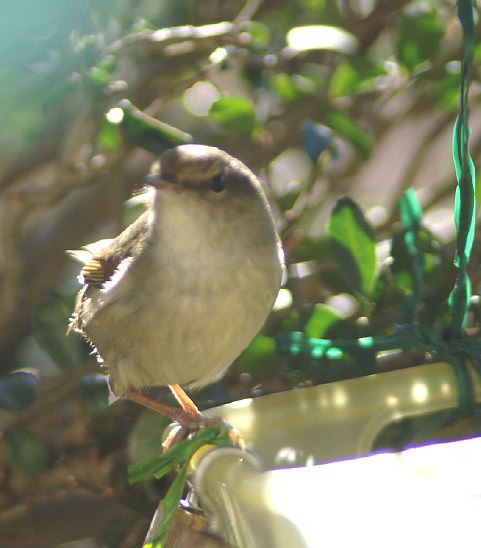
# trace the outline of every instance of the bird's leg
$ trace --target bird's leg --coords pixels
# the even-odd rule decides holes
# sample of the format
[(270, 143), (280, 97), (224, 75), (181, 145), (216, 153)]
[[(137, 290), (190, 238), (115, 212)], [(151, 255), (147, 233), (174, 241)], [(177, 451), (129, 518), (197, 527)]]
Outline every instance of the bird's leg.
[[(218, 424), (224, 429), (227, 423), (222, 418), (218, 417), (204, 418), (197, 407), (179, 384), (169, 385), (169, 387), (183, 409), (179, 409), (152, 399), (137, 391), (130, 391), (124, 394), (123, 397), (162, 414), (179, 423), (179, 427), (173, 429), (166, 439), (163, 444), (164, 452), (166, 451), (176, 443), (184, 439), (191, 433), (196, 431), (202, 427), (207, 427)], [(231, 426), (227, 425), (229, 431), (228, 434), (233, 444), (242, 448), (246, 446), (239, 432)]]
[(182, 387), (178, 384), (169, 385), (169, 387), (178, 402), (181, 406), (185, 412), (195, 417), (200, 417), (202, 416), (199, 410), (192, 400), (187, 394)]
[(160, 413), (166, 416), (182, 425), (191, 423), (193, 418), (191, 414), (183, 409), (179, 409), (152, 399), (142, 393), (135, 391), (130, 391), (123, 394), (122, 397), (131, 401), (133, 401), (150, 409)]

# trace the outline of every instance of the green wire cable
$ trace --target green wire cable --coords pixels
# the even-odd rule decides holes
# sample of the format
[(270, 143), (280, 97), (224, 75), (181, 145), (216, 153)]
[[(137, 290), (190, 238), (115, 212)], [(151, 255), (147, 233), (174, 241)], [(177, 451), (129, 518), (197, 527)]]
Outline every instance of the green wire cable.
[(475, 167), (469, 152), (468, 144), (469, 136), (469, 112), (468, 95), (471, 79), (475, 40), (474, 7), (472, 0), (458, 0), (458, 17), (463, 30), (464, 42), (464, 55), (461, 78), (460, 112), (455, 125), (453, 135), (453, 157), (458, 185), (456, 190), (455, 205), (455, 219), (457, 231), (457, 246), (455, 264), (458, 270), (455, 285), (449, 298), (450, 316), (450, 325), (448, 331), (448, 337), (460, 338), (465, 327), (471, 294), (471, 285), (467, 271), (474, 238), (476, 217), (475, 200)]

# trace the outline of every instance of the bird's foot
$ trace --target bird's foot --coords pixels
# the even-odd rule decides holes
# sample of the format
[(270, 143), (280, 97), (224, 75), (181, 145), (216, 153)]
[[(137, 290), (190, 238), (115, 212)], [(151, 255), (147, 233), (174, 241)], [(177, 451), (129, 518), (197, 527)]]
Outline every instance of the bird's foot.
[(167, 437), (163, 444), (164, 452), (180, 441), (186, 439), (202, 429), (217, 425), (221, 426), (221, 432), (227, 430), (229, 438), (234, 446), (245, 449), (245, 443), (239, 431), (220, 417), (204, 417), (190, 399), (191, 405), (186, 406), (183, 400), (183, 408), (181, 409), (156, 401), (141, 393), (136, 391), (129, 391), (123, 395), (123, 397), (164, 415), (168, 417), (179, 425), (174, 427)]
[(221, 434), (226, 431), (231, 443), (236, 447), (245, 450), (246, 446), (240, 432), (229, 423), (220, 417), (204, 417), (201, 415), (193, 416), (186, 422), (177, 420), (178, 424), (171, 431), (163, 443), (163, 452), (168, 451), (173, 445), (194, 435), (200, 430), (206, 428), (217, 425), (221, 427)]

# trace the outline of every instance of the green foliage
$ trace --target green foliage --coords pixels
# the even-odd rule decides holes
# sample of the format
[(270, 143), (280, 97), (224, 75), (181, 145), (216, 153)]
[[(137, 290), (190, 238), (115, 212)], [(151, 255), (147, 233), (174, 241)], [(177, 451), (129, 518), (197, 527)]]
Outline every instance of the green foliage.
[(315, 306), (313, 311), (304, 327), (304, 332), (308, 337), (319, 338), (325, 337), (330, 328), (335, 324), (340, 321), (340, 317), (336, 310), (329, 306), (318, 302)]
[(230, 131), (251, 134), (256, 126), (256, 115), (254, 103), (250, 100), (246, 98), (238, 96), (225, 96), (213, 102), (210, 109), (210, 113), (215, 121), (223, 126), (226, 131)]
[(367, 157), (369, 154), (373, 146), (373, 141), (370, 135), (355, 123), (353, 119), (347, 115), (339, 111), (333, 110), (326, 114), (326, 121), (329, 126), (340, 135), (344, 137), (362, 156)]
[(195, 453), (204, 446), (209, 445), (220, 447), (231, 444), (226, 430), (217, 425), (199, 431), (192, 439), (183, 440), (177, 443), (166, 452), (133, 464), (129, 468), (130, 483), (148, 479), (153, 475), (156, 479), (160, 479), (180, 465), (180, 468), (164, 499), (163, 520), (152, 541), (151, 547), (159, 547), (164, 545), (168, 528), (177, 513), (179, 502), (184, 491), (189, 462)]
[(121, 134), (117, 125), (110, 122), (106, 121), (100, 129), (97, 135), (97, 145), (104, 151), (108, 153), (114, 152), (120, 149), (122, 142), (121, 138)]
[(377, 81), (382, 77), (387, 76), (387, 70), (382, 66), (368, 59), (346, 59), (337, 66), (330, 81), (329, 91), (332, 98), (349, 97), (375, 89)]
[(254, 378), (265, 377), (273, 374), (277, 371), (278, 363), (276, 353), (276, 348), (275, 339), (260, 332), (255, 338), (241, 356), (239, 360), (239, 366), (240, 370), (252, 374)]
[(408, 71), (412, 72), (421, 64), (431, 60), (439, 52), (439, 45), (444, 32), (444, 28), (442, 23), (439, 18), (438, 12), (434, 10), (430, 12), (423, 12), (413, 15), (404, 15), (401, 21), (396, 46), (396, 53), (397, 57), (401, 63)]
[(372, 290), (376, 269), (376, 252), (374, 234), (373, 230), (365, 218), (360, 208), (349, 197), (342, 197), (338, 201), (332, 212), (328, 228), (332, 252), (339, 266), (341, 272), (355, 292), (367, 297)]
[(280, 99), (286, 103), (296, 103), (308, 97), (315, 97), (316, 87), (312, 80), (304, 76), (297, 74), (282, 73), (272, 75), (270, 83), (272, 89)]
[[(481, 373), (479, 334), (479, 295), (478, 255), (475, 226), (474, 171), (467, 144), (479, 153), (479, 129), (469, 133), (468, 94), (471, 77), (479, 87), (479, 71), (471, 69), (481, 57), (470, 0), (457, 2), (466, 53), (461, 64), (452, 3), (331, 2), (323, 0), (276, 3), (264, 1), (251, 18), (226, 27), (209, 24), (235, 20), (241, 7), (222, 1), (213, 11), (196, 2), (114, 0), (31, 3), (29, 8), (9, 0), (2, 6), (0, 86), (0, 195), (5, 242), (0, 281), (5, 352), (0, 387), (0, 407), (7, 418), (4, 442), (6, 492), (18, 492), (9, 477), (42, 474), (51, 460), (70, 478), (79, 454), (105, 473), (104, 481), (127, 505), (148, 516), (169, 481), (168, 471), (181, 470), (165, 499), (165, 519), (154, 545), (161, 542), (184, 489), (188, 461), (200, 443), (224, 443), (207, 430), (169, 453), (131, 467), (134, 480), (162, 476), (163, 481), (123, 489), (112, 479), (122, 475), (126, 436), (136, 459), (146, 446), (158, 449), (163, 422), (146, 427), (141, 437), (151, 436), (153, 444), (136, 441), (135, 406), (118, 403), (108, 412), (107, 377), (90, 373), (98, 367), (76, 335), (64, 338), (77, 287), (72, 273), (47, 271), (50, 257), (98, 237), (110, 237), (132, 222), (144, 208), (146, 197), (135, 196), (120, 213), (119, 206), (132, 188), (139, 189), (148, 170), (148, 152), (157, 155), (168, 148), (192, 141), (220, 146), (241, 159), (264, 179), (281, 233), (287, 261), (285, 288), (293, 302), (274, 311), (264, 328), (209, 397), (209, 406), (240, 398), (397, 368), (396, 359), (375, 360), (380, 353), (398, 350), (405, 367), (433, 358), (453, 362), (462, 402), (466, 410), (474, 397), (466, 372), (467, 359)], [(72, 413), (72, 438), (50, 437), (47, 451), (42, 430), (43, 417), (63, 413), (66, 405)], [(452, 265), (454, 237), (438, 231), (436, 222), (454, 189), (454, 171), (459, 183), (456, 199), (456, 265)], [(453, 138), (455, 171), (449, 168), (444, 142), (462, 100)], [(28, 350), (31, 334), (59, 367), (43, 377), (44, 353)], [(470, 98), (473, 115), (480, 115), (476, 87)], [(6, 372), (24, 366), (39, 369), (38, 375), (25, 370)], [(417, 147), (405, 146), (412, 135)], [(381, 183), (375, 180), (378, 172), (386, 174)]]

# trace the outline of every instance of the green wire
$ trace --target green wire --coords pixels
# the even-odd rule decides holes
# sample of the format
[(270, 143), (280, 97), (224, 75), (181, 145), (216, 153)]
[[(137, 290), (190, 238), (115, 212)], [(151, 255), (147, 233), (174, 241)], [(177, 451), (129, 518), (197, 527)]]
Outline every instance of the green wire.
[(458, 0), (458, 17), (463, 29), (464, 41), (464, 55), (461, 78), (460, 112), (454, 128), (453, 139), (453, 157), (458, 185), (456, 190), (455, 205), (455, 219), (457, 231), (457, 247), (455, 265), (458, 270), (455, 285), (449, 297), (450, 317), (450, 324), (448, 332), (449, 337), (460, 337), (465, 326), (471, 294), (471, 286), (467, 271), (474, 238), (476, 217), (475, 200), (475, 167), (469, 152), (468, 144), (469, 136), (469, 110), (468, 95), (471, 79), (475, 40), (474, 8), (472, 0)]

